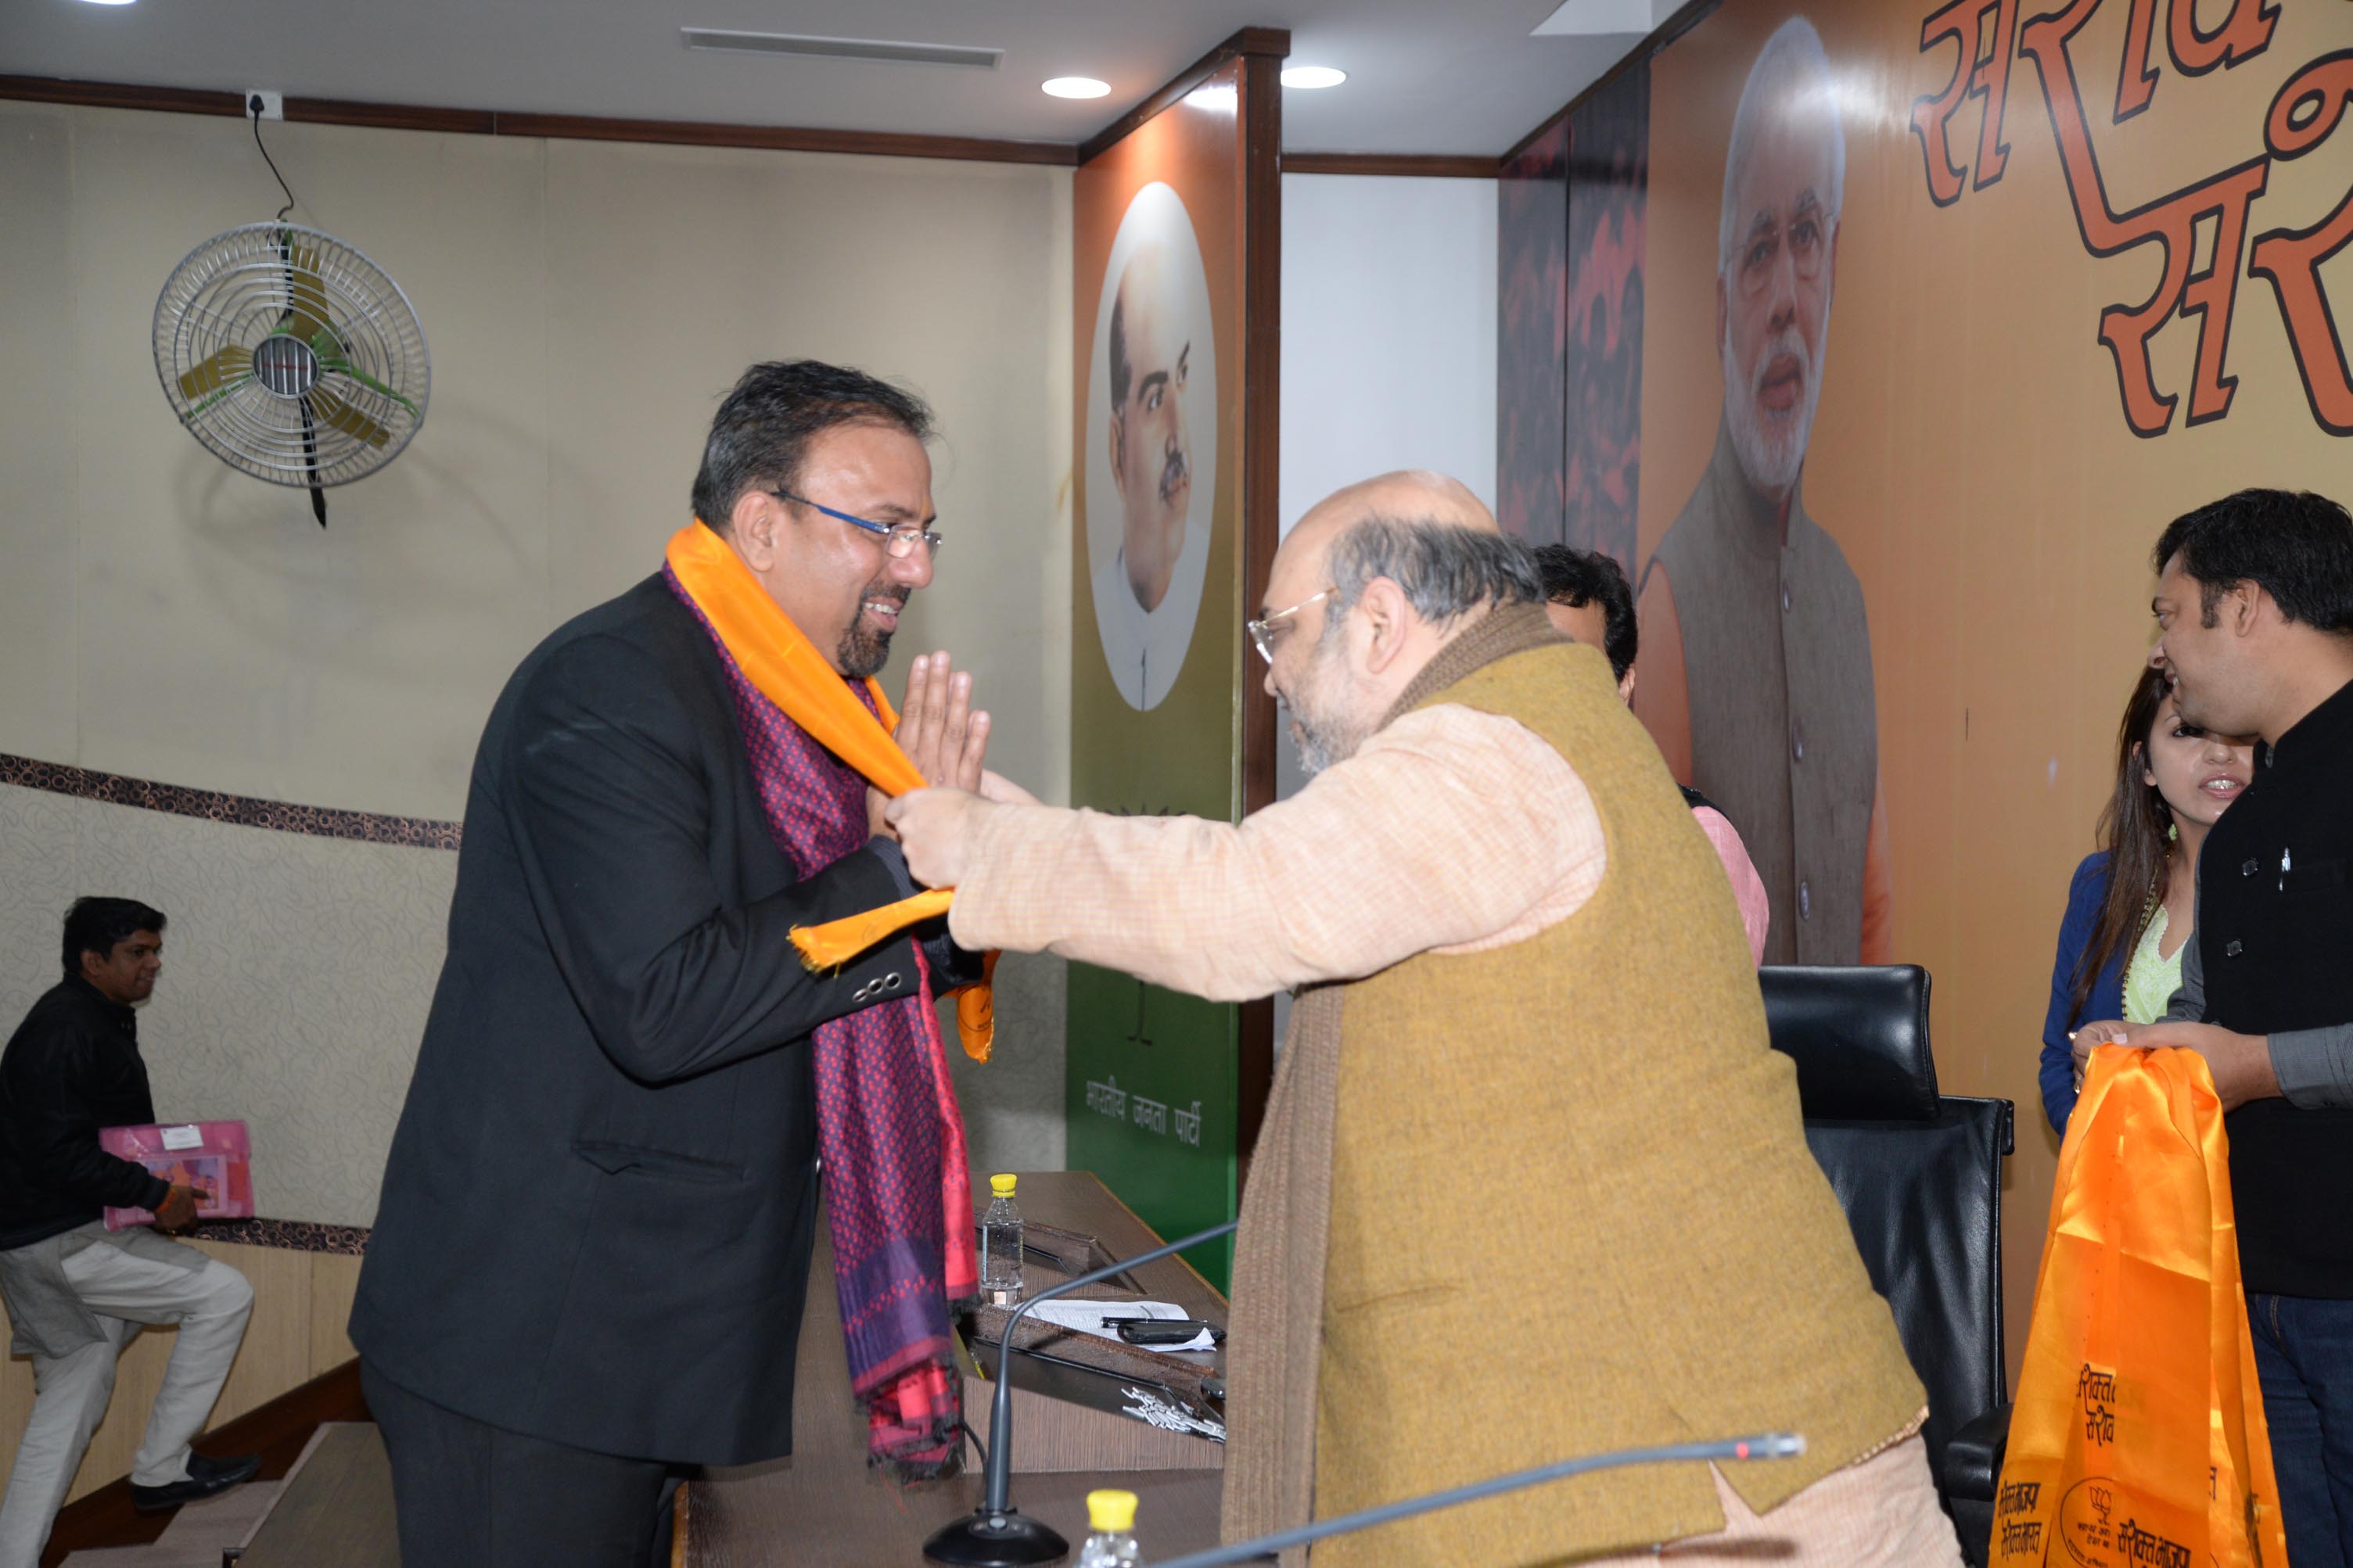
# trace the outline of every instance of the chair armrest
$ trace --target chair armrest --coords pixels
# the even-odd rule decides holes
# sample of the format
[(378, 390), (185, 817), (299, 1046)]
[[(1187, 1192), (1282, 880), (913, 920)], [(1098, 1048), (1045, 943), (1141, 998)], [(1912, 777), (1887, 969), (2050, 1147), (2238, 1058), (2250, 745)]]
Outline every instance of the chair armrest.
[(1944, 1490), (1948, 1498), (1992, 1501), (2005, 1454), (2012, 1405), (2005, 1403), (1968, 1421), (1955, 1433), (1947, 1444), (1944, 1462)]

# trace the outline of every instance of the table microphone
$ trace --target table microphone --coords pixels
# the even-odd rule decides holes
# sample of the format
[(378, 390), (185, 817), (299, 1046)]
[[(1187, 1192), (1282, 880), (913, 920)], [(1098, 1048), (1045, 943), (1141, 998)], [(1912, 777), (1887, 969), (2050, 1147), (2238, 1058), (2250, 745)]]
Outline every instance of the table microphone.
[(1794, 1434), (1770, 1433), (1741, 1438), (1614, 1451), (1556, 1462), (1318, 1521), (1303, 1526), (1166, 1561), (1154, 1568), (1219, 1568), (1223, 1565), (1272, 1558), (1290, 1548), (1591, 1471), (1649, 1463), (1756, 1459), (1796, 1457), (1805, 1451), (1805, 1438)]
[(1030, 1297), (1007, 1321), (999, 1343), (986, 1469), (984, 1502), (970, 1515), (936, 1531), (924, 1544), (924, 1556), (935, 1562), (963, 1568), (1021, 1568), (1057, 1562), (1069, 1552), (1068, 1542), (1050, 1528), (1020, 1513), (1009, 1505), (1011, 1368), (1016, 1331), (1031, 1308), (1088, 1286), (1108, 1280), (1129, 1269), (1234, 1232), (1240, 1223), (1226, 1222), (1080, 1276)]

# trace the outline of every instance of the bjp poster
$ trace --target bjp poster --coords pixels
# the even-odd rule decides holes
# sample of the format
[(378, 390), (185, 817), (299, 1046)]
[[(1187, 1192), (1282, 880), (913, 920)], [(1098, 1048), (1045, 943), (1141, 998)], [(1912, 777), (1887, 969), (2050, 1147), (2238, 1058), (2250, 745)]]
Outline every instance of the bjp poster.
[[(1577, 105), (1506, 172), (1566, 192), (1566, 243), (1511, 220), (1546, 203), (1505, 191), (1502, 391), (1561, 399), (1560, 441), (1505, 441), (1499, 485), (1507, 527), (1613, 554), (1637, 585), (1641, 644), (1634, 703), (1678, 774), (1721, 805), (1744, 835), (1772, 899), (1768, 963), (1917, 962), (1935, 976), (1935, 1047), (1945, 1092), (2006, 1096), (2021, 1107), (2005, 1260), (2010, 1345), (2021, 1348), (2059, 1142), (2043, 1117), (2036, 1067), (2068, 884), (2117, 778), (2116, 729), (2150, 643), (2151, 547), (2171, 518), (2247, 485), (2353, 496), (2353, 384), (2342, 328), (2353, 304), (2353, 7), (2337, 0), (1725, 0)], [(1546, 408), (1503, 408), (1505, 430), (1544, 429)], [(1549, 383), (1526, 361), (1559, 356)]]
[[(1241, 815), (1242, 480), (1242, 156), (1240, 61), (1229, 64), (1077, 170), (1074, 190), (1077, 570), (1074, 574), (1072, 803), (1103, 811), (1235, 820)], [(1240, 1011), (1091, 965), (1072, 963), (1068, 990), (1068, 1163), (1094, 1173), (1163, 1235), (1177, 1236), (1232, 1217), (1239, 1197)], [(1222, 1285), (1229, 1247), (1218, 1242), (1187, 1258)]]

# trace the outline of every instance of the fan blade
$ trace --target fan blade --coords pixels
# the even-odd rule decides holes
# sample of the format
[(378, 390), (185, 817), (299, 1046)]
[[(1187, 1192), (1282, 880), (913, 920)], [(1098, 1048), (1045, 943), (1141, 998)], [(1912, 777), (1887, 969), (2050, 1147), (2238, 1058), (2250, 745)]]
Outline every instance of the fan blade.
[(313, 388), (307, 401), (320, 421), (370, 446), (382, 447), (389, 441), (390, 432), (385, 426), (325, 387)]
[(326, 523), (326, 502), (319, 476), (316, 437), (311, 397), (305, 395), (300, 401), (303, 424), (304, 450), (309, 470), (309, 488), (313, 513), (319, 525), (324, 530)]
[(191, 403), (230, 387), (251, 373), (252, 353), (249, 349), (236, 344), (222, 348), (204, 362), (179, 375), (178, 384), (184, 398)]
[(348, 376), (362, 385), (403, 406), (414, 418), (418, 413), (417, 405), (413, 401), (343, 358), (321, 355), (322, 370), (338, 373)]

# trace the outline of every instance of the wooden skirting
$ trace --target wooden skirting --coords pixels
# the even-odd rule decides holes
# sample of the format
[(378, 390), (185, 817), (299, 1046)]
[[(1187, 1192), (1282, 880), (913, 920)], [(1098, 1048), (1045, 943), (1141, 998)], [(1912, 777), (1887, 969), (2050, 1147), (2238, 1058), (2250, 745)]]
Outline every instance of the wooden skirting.
[[(263, 1458), (259, 1479), (279, 1479), (288, 1474), (316, 1428), (329, 1422), (366, 1422), (369, 1417), (360, 1383), (358, 1361), (354, 1358), (216, 1427), (196, 1440), (201, 1450), (218, 1457), (257, 1451)], [(96, 1488), (61, 1510), (42, 1560), (45, 1568), (52, 1568), (73, 1551), (146, 1544), (160, 1537), (172, 1515), (140, 1515), (132, 1506), (127, 1476)], [(143, 1411), (133, 1428), (134, 1437), (143, 1424)]]

